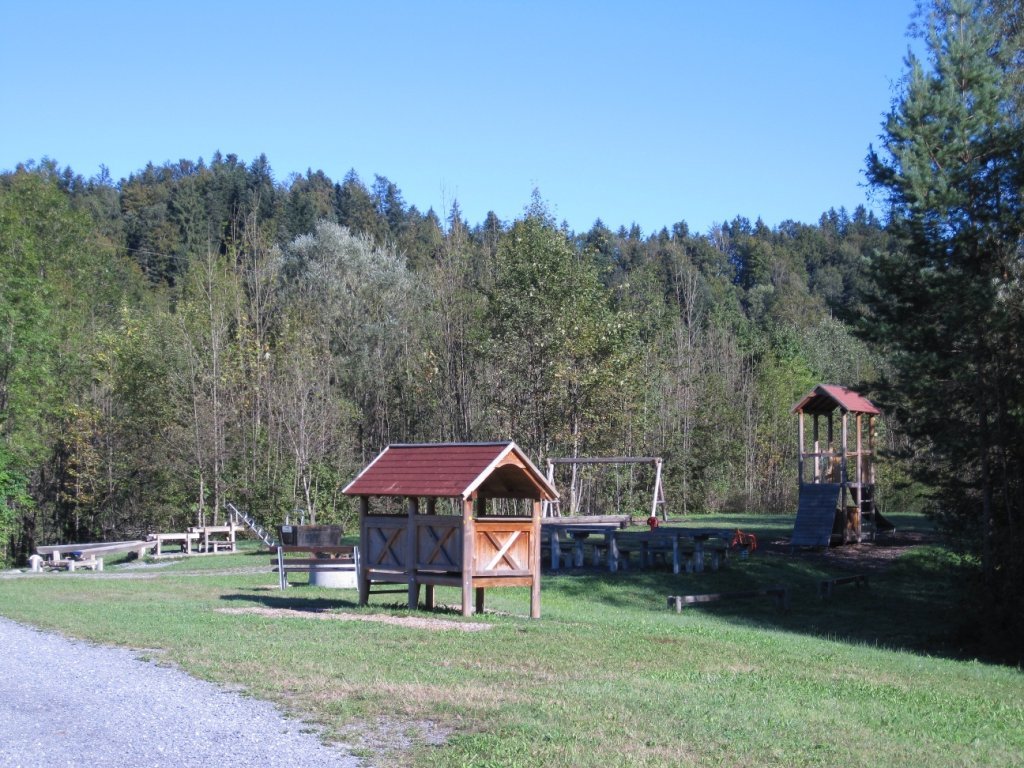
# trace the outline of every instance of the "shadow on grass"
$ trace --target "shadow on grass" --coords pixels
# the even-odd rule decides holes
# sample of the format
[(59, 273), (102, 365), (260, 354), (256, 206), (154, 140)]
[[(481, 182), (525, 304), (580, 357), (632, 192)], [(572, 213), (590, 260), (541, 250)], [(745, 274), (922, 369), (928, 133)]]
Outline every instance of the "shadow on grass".
[[(249, 604), (274, 609), (286, 609), (299, 612), (318, 613), (341, 610), (368, 612), (388, 611), (398, 614), (410, 614), (407, 601), (374, 602), (364, 607), (359, 606), (357, 600), (349, 598), (330, 598), (319, 595), (301, 595), (302, 587), (288, 589), (285, 593), (271, 594), (254, 592), (245, 594), (236, 593), (223, 595), (220, 599), (228, 602)], [(428, 614), (438, 616), (450, 616), (461, 617), (461, 609), (451, 606), (437, 605)], [(295, 594), (297, 589), (301, 594)]]
[[(791, 609), (783, 613), (770, 596), (730, 599), (683, 608), (684, 614), (708, 613), (745, 626), (773, 629), (848, 642), (957, 659), (974, 658), (999, 663), (999, 654), (987, 652), (962, 627), (966, 567), (960, 557), (938, 546), (924, 546), (903, 552), (884, 568), (860, 569), (856, 557), (819, 553), (758, 552), (745, 561), (732, 557), (726, 568), (697, 574), (673, 574), (665, 568), (612, 574), (606, 570), (588, 569), (545, 574), (545, 591), (557, 592), (573, 601), (587, 601), (617, 608), (634, 610), (645, 605), (653, 612), (668, 612), (667, 599), (669, 595), (693, 595), (751, 591), (778, 585), (789, 588)], [(832, 598), (822, 599), (819, 592), (821, 581), (862, 572), (870, 579), (866, 588), (851, 584), (836, 585)]]
[(290, 589), (281, 594), (252, 593), (246, 594), (235, 593), (223, 595), (220, 599), (228, 602), (245, 603), (273, 609), (285, 609), (302, 612), (317, 613), (341, 609), (354, 609), (358, 607), (356, 601), (349, 599), (337, 599), (324, 597), (320, 595), (303, 596), (294, 594), (293, 590)]

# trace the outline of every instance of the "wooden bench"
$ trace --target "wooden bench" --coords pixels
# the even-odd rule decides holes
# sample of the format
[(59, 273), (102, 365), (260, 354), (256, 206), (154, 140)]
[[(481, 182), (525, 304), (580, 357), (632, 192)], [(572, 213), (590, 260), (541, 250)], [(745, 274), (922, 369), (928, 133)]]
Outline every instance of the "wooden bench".
[[(353, 588), (355, 588), (355, 578), (358, 573), (359, 557), (358, 547), (350, 546), (278, 546), (277, 555), (270, 563), (275, 566), (274, 571), (278, 572), (280, 588), (283, 589), (289, 586), (287, 578), (288, 573), (304, 573), (312, 575), (322, 573), (351, 573)], [(287, 554), (303, 553), (305, 557), (286, 557)]]
[(862, 585), (868, 588), (868, 576), (861, 574), (852, 575), (823, 580), (819, 584), (819, 598), (824, 599), (831, 598), (835, 587), (841, 585), (854, 583), (859, 589)]
[(788, 587), (777, 585), (758, 589), (718, 593), (675, 596), (668, 596), (668, 608), (674, 608), (678, 614), (687, 605), (691, 605), (735, 599), (746, 599), (760, 597), (772, 597), (780, 610), (787, 612), (790, 607), (790, 596)]

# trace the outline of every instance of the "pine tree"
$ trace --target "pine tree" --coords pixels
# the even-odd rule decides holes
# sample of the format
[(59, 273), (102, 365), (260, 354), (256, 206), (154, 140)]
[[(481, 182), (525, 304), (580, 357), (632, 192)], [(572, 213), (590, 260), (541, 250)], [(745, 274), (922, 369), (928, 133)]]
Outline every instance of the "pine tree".
[(1021, 113), (1015, 87), (1019, 54), (1000, 32), (1003, 28), (987, 2), (962, 0), (938, 1), (929, 16), (926, 63), (909, 56), (905, 91), (886, 120), (881, 151), (870, 150), (867, 173), (871, 184), (889, 200), (892, 230), (899, 236), (899, 248), (874, 260), (875, 283), (864, 330), (890, 354), (895, 368), (884, 392), (918, 439), (917, 470), (938, 491), (934, 501), (947, 522), (959, 522), (965, 532), (975, 532), (987, 594), (993, 601), (1020, 605), (1022, 495), (1024, 491), (1024, 447), (1019, 436), (1024, 425), (1024, 383), (1020, 379), (1023, 294), (1021, 253), (1024, 246), (1024, 173)]

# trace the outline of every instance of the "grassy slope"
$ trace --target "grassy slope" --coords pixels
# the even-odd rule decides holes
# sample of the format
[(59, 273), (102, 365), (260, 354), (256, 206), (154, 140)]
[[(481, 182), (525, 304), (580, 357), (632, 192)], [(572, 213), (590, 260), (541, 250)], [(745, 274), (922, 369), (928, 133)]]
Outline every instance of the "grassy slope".
[[(325, 621), (220, 613), (220, 608), (285, 607), (352, 613), (405, 613), (378, 596), (370, 609), (356, 609), (352, 592), (296, 588), (280, 594), (274, 574), (224, 573), (224, 568), (267, 564), (265, 553), (194, 559), (154, 571), (155, 578), (119, 579), (74, 574), (0, 580), (0, 614), (88, 639), (149, 649), (201, 677), (246, 688), (342, 735), (353, 723), (393, 744), (396, 727), (412, 736), (414, 747), (380, 758), (380, 764), (461, 766), (708, 765), (1018, 765), (1024, 763), (1024, 679), (1017, 670), (925, 654), (956, 654), (948, 633), (955, 617), (956, 558), (935, 548), (917, 550), (874, 579), (870, 590), (847, 588), (827, 605), (816, 598), (816, 581), (836, 569), (826, 558), (795, 558), (766, 552), (717, 573), (673, 576), (659, 571), (544, 575), (542, 621), (529, 621), (526, 590), (491, 590), (487, 608), (500, 612), (484, 618), (494, 627), (486, 632), (433, 631), (371, 622)], [(665, 595), (739, 588), (778, 581), (793, 587), (793, 612), (781, 616), (769, 601), (737, 602), (675, 613), (665, 609)], [(771, 538), (785, 520), (700, 520), (699, 525), (739, 525)], [(444, 747), (430, 747), (415, 737), (425, 721), (450, 734)], [(455, 603), (457, 594), (441, 590), (440, 599)]]

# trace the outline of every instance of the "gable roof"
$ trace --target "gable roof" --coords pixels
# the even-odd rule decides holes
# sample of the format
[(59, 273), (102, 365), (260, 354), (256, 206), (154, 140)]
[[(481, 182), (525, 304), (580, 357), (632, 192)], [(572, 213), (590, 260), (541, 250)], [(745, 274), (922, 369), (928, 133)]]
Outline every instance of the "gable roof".
[(827, 414), (838, 408), (848, 412), (875, 415), (880, 414), (880, 410), (866, 398), (850, 389), (836, 385), (826, 385), (822, 384), (817, 386), (792, 408), (791, 413)]
[(559, 494), (513, 441), (490, 443), (400, 444), (388, 446), (342, 491), (348, 495), (453, 498), (469, 499), (474, 493), (485, 498), (555, 499)]

